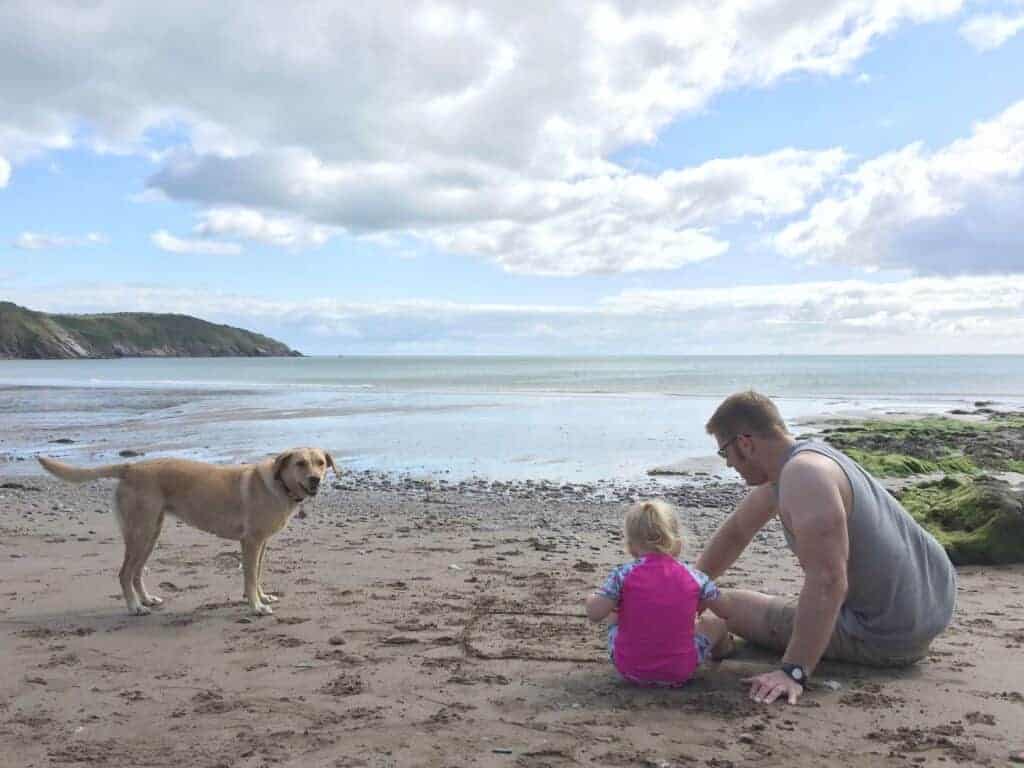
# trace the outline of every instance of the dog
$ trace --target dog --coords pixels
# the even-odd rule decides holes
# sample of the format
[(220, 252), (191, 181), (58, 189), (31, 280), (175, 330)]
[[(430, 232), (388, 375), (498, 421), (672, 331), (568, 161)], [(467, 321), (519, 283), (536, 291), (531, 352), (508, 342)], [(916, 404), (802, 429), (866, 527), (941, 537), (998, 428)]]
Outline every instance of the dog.
[(46, 457), (37, 457), (43, 468), (64, 481), (79, 483), (101, 478), (119, 479), (115, 495), (115, 512), (125, 542), (125, 555), (119, 578), (129, 613), (146, 616), (152, 606), (160, 605), (163, 599), (146, 591), (142, 576), (144, 565), (152, 553), (167, 513), (196, 528), (241, 543), (245, 598), (253, 615), (273, 614), (270, 604), (279, 599), (263, 592), (261, 584), (267, 541), (284, 528), (302, 501), (317, 494), (329, 467), (337, 477), (339, 473), (331, 454), (319, 448), (296, 448), (255, 464), (223, 466), (189, 460), (169, 458), (80, 469)]

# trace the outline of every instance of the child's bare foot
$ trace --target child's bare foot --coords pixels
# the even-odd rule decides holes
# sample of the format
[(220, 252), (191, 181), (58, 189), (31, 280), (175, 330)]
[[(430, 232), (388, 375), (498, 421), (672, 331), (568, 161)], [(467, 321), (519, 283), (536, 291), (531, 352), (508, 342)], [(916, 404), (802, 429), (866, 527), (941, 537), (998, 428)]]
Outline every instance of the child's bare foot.
[(712, 659), (717, 661), (731, 657), (736, 652), (736, 644), (731, 633), (726, 632), (722, 639), (712, 647), (711, 652)]

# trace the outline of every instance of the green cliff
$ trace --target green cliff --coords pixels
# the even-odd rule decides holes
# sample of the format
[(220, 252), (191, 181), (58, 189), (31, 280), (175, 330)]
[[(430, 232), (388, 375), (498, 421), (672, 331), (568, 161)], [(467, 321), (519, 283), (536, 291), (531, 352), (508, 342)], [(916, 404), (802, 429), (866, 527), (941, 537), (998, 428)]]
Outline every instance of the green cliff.
[(30, 310), (9, 302), (0, 302), (0, 359), (116, 358), (121, 357), (217, 357), (240, 356), (266, 357), (297, 356), (301, 354), (274, 339), (238, 328), (210, 323), (191, 316), (173, 314), (127, 313), (76, 315), (49, 314)]

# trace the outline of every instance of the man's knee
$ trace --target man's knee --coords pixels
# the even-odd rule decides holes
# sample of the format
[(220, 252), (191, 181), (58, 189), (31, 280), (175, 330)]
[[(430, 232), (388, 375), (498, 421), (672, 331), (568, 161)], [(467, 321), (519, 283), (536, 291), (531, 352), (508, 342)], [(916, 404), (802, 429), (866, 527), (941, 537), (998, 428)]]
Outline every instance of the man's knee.
[(777, 650), (784, 650), (791, 636), (795, 614), (795, 605), (783, 598), (742, 590), (723, 590), (723, 597), (727, 598), (727, 610), (717, 614), (726, 619), (729, 631), (742, 637), (750, 642)]

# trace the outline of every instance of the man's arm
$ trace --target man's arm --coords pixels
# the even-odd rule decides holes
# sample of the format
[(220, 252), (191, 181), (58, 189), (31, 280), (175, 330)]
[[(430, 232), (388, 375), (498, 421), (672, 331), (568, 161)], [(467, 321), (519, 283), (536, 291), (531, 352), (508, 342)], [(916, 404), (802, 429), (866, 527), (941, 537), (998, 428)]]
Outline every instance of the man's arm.
[(784, 520), (793, 535), (795, 553), (805, 573), (805, 578), (798, 602), (792, 636), (782, 661), (801, 665), (810, 673), (818, 663), (829, 642), (842, 604), (847, 594), (847, 565), (849, 550), (846, 512), (835, 472), (840, 471), (829, 458), (811, 454), (795, 458), (786, 468), (780, 482), (780, 505)]
[(777, 510), (773, 485), (765, 484), (755, 488), (743, 499), (734, 511), (716, 531), (696, 562), (696, 568), (708, 575), (712, 579), (717, 579), (731, 566), (745, 549), (756, 534), (771, 518)]
[[(845, 510), (836, 473), (840, 471), (829, 458), (809, 453), (794, 458), (785, 468), (781, 478), (779, 503), (782, 517), (794, 539), (794, 550), (806, 575), (798, 602), (792, 634), (782, 662), (801, 665), (808, 674), (814, 669), (828, 645), (843, 601), (847, 592), (847, 564), (849, 549)], [(795, 682), (784, 671), (778, 670), (744, 679), (751, 684), (751, 697), (758, 702), (770, 703), (782, 696), (794, 705), (803, 691), (803, 684)]]

